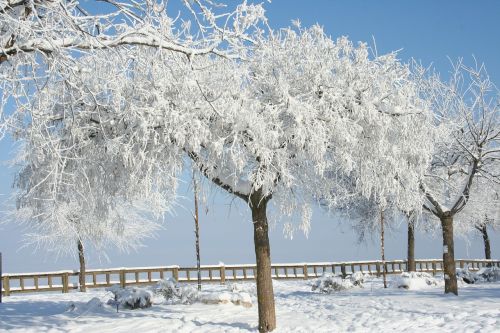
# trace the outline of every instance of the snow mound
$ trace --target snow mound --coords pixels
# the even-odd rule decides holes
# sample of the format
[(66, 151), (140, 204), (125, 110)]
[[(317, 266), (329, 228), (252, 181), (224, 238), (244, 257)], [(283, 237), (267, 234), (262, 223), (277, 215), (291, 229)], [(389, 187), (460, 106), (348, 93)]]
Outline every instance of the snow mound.
[(80, 303), (70, 302), (66, 311), (80, 315), (87, 313), (94, 312), (101, 312), (103, 309), (103, 304), (99, 298), (95, 297), (86, 303)]
[(317, 291), (324, 293), (329, 293), (351, 289), (357, 287), (363, 288), (364, 276), (361, 272), (357, 272), (352, 275), (348, 276), (344, 279), (340, 276), (336, 276), (330, 273), (325, 273), (313, 283), (312, 287), (312, 291)]
[(151, 307), (152, 303), (152, 292), (146, 289), (142, 288), (135, 287), (127, 288), (122, 288), (118, 285), (114, 285), (114, 286), (106, 288), (106, 290), (114, 294), (114, 299), (108, 300), (108, 305), (117, 305), (123, 308), (134, 309), (143, 308), (147, 308)]
[(159, 280), (155, 288), (155, 293), (163, 296), (168, 303), (173, 304), (192, 304), (198, 300), (198, 291), (195, 287), (188, 285), (179, 285), (175, 279), (171, 278)]
[(395, 287), (407, 289), (412, 290), (416, 290), (423, 289), (439, 285), (438, 284), (438, 280), (428, 273), (422, 272), (403, 272), (401, 275), (396, 277), (393, 283)]
[(235, 305), (240, 305), (247, 308), (252, 306), (252, 300), (250, 294), (243, 292), (208, 292), (199, 294), (199, 302), (206, 304), (227, 304), (231, 303)]

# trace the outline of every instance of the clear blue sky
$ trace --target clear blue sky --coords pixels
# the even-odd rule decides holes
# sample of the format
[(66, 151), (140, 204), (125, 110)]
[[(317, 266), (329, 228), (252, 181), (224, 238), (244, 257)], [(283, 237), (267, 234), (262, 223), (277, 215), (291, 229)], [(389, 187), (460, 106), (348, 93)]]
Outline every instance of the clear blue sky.
[[(353, 40), (371, 42), (375, 38), (379, 54), (401, 49), (400, 56), (403, 61), (413, 57), (427, 64), (433, 63), (438, 70), (445, 74), (450, 70), (448, 58), (464, 57), (468, 61), (472, 61), (472, 56), (485, 63), (493, 81), (500, 85), (500, 1), (437, 1), (433, 0), (407, 1), (345, 1), (311, 0), (307, 1), (275, 0), (264, 5), (272, 27), (288, 26), (292, 19), (300, 19), (304, 27), (319, 22), (332, 37), (347, 35)], [(299, 233), (293, 240), (284, 239), (280, 225), (271, 230), (271, 253), (274, 262), (330, 261), (376, 259), (380, 256), (376, 239), (357, 245), (355, 235), (347, 224), (342, 224), (318, 210), (314, 213), (312, 229), (308, 239)], [(254, 263), (252, 230), (248, 208), (224, 194), (210, 196), (210, 211), (201, 215), (201, 247), (202, 263), (215, 264), (221, 261), (227, 263)], [(147, 241), (147, 246), (136, 253), (122, 254), (111, 250), (108, 252), (111, 262), (100, 262), (95, 253), (90, 254), (89, 267), (110, 267), (178, 264), (183, 265), (195, 265), (193, 222), (188, 212), (178, 208), (175, 216), (168, 216), (165, 227), (155, 239)], [(4, 254), (4, 271), (11, 272), (39, 271), (78, 268), (74, 258), (61, 258), (57, 261), (45, 252), (32, 249), (21, 249), (22, 230), (15, 225), (0, 225), (0, 249)], [(439, 258), (441, 254), (440, 238), (418, 233), (416, 247), (417, 258)], [(391, 233), (386, 247), (388, 258), (404, 259), (406, 255), (406, 230), (403, 226)], [(455, 256), (465, 258), (480, 258), (484, 255), (481, 240), (477, 235), (468, 242), (457, 239)], [(0, 165), (0, 194), (9, 195), (14, 171)], [(500, 232), (491, 234), (493, 257), (500, 258)], [(11, 142), (0, 142), (0, 160), (10, 159)], [(193, 197), (188, 187), (184, 186), (179, 193), (189, 198)], [(182, 203), (190, 209), (192, 203), (187, 199)]]

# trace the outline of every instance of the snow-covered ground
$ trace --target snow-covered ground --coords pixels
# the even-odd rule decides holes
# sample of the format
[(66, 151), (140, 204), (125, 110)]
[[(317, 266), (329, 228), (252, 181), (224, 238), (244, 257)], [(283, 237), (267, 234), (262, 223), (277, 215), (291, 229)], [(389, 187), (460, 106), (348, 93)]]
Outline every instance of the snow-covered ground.
[[(310, 291), (313, 281), (274, 281), (278, 326), (277, 332), (490, 332), (500, 332), (500, 283), (483, 283), (472, 285), (460, 285), (459, 296), (444, 296), (442, 285), (414, 290), (407, 290), (390, 287), (384, 291), (380, 279), (371, 279), (365, 282), (364, 288), (357, 288), (329, 294), (324, 294)], [(96, 296), (105, 303), (112, 295), (104, 290), (93, 290), (86, 293), (55, 294), (49, 293), (10, 296), (4, 298), (4, 303), (0, 305), (0, 331), (19, 332), (172, 332), (255, 332), (257, 327), (257, 310), (255, 296), (252, 296), (254, 305), (249, 308), (231, 304), (212, 305), (197, 303), (190, 305), (167, 305), (157, 298), (151, 308), (140, 310), (120, 310), (119, 314), (110, 305), (96, 306), (95, 299), (89, 307), (87, 302)], [(206, 285), (204, 289), (209, 291), (228, 290), (228, 286)], [(75, 310), (68, 311), (69, 302), (74, 302)], [(242, 288), (252, 290), (251, 284), (242, 284)]]

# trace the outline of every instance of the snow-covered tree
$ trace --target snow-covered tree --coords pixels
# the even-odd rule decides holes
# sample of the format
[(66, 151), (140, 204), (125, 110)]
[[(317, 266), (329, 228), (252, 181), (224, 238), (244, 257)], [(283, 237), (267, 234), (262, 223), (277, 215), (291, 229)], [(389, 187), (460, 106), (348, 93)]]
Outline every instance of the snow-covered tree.
[[(446, 83), (442, 82), (437, 75), (432, 75), (420, 81), (424, 97), (432, 103), (436, 125), (440, 134), (437, 140), (432, 162), (420, 187), (426, 198), (424, 209), (440, 220), (443, 236), (443, 256), (445, 279), (445, 293), (458, 293), (455, 269), (453, 237), (454, 216), (460, 217), (460, 213), (473, 195), (477, 196), (474, 200), (480, 202), (487, 199), (483, 194), (489, 192), (480, 190), (472, 194), (472, 187), (479, 176), (498, 189), (500, 182), (498, 167), (500, 160), (500, 137), (498, 91), (489, 79), (484, 66), (467, 67), (460, 61), (454, 66), (450, 81)], [(426, 72), (421, 69), (420, 74)], [(477, 212), (479, 216), (483, 212)]]
[[(107, 247), (114, 246), (121, 250), (137, 249), (144, 238), (151, 237), (159, 227), (157, 219), (149, 213), (148, 205), (162, 204), (151, 200), (147, 202), (115, 200), (105, 214), (97, 205), (106, 204), (106, 200), (92, 200), (102, 194), (85, 172), (85, 161), (71, 161), (68, 148), (63, 146), (54, 135), (43, 137), (30, 132), (36, 145), (25, 139), (17, 159), (20, 170), (15, 182), (17, 206), (9, 215), (9, 219), (26, 227), (26, 243), (56, 254), (77, 254), (80, 263), (79, 278), (81, 291), (85, 291), (85, 257), (84, 244), (93, 247), (102, 257)], [(52, 145), (48, 152), (38, 149), (42, 146), (46, 147)], [(65, 155), (61, 159), (54, 157), (51, 153)], [(101, 170), (101, 175), (95, 178), (105, 177), (106, 171)]]
[[(407, 66), (398, 61), (395, 54), (371, 55), (366, 44), (354, 45), (344, 37), (333, 41), (317, 26), (308, 29), (285, 29), (266, 35), (256, 32), (240, 60), (210, 55), (191, 56), (174, 50), (138, 46), (116, 49), (95, 50), (73, 60), (72, 66), (59, 62), (51, 63), (50, 71), (32, 95), (18, 98), (17, 122), (9, 128), (32, 145), (30, 160), (53, 158), (56, 167), (46, 182), (57, 200), (66, 183), (81, 186), (76, 193), (85, 193), (87, 204), (97, 216), (107, 217), (120, 202), (131, 202), (138, 197), (159, 202), (171, 202), (175, 196), (176, 176), (187, 166), (186, 157), (215, 185), (243, 200), (252, 212), (257, 270), (257, 282), (260, 332), (271, 331), (276, 327), (271, 271), (267, 205), (272, 203), (285, 221), (296, 215), (301, 216), (300, 228), (306, 232), (310, 229), (311, 203), (319, 201), (332, 208), (347, 194), (361, 195), (367, 198), (375, 196), (384, 204), (387, 197), (395, 196), (403, 209), (412, 209), (422, 194), (408, 189), (416, 188), (429, 158), (427, 140), (419, 141), (429, 117), (426, 103), (420, 98)], [(151, 207), (154, 212), (162, 212), (165, 206), (158, 204)], [(261, 16), (241, 21), (243, 25), (251, 24)], [(349, 189), (338, 179), (351, 179)]]
[(459, 215), (457, 221), (457, 233), (466, 236), (479, 232), (483, 240), (486, 259), (491, 259), (491, 248), (490, 239), (488, 233), (488, 228), (496, 229), (500, 224), (500, 185), (495, 183), (484, 177), (478, 176), (476, 180), (471, 187), (471, 192), (469, 201), (464, 209)]
[[(86, 53), (96, 49), (108, 49), (128, 45), (141, 45), (178, 52), (191, 56), (202, 54), (210, 54), (230, 56), (232, 48), (220, 47), (223, 42), (239, 47), (245, 42), (252, 41), (248, 33), (255, 23), (264, 19), (264, 10), (260, 4), (248, 4), (245, 0), (241, 4), (230, 6), (209, 0), (179, 1), (182, 5), (170, 13), (172, 4), (167, 1), (153, 1), (149, 0), (129, 1), (130, 0), (88, 2), (53, 0), (48, 1), (34, 0), (1, 0), (0, 5), (0, 64), (10, 62), (14, 67), (21, 64), (31, 65), (39, 61), (52, 61), (56, 58), (63, 62), (73, 59), (80, 53)], [(193, 31), (202, 38), (195, 38), (190, 34), (184, 34), (194, 25)], [(184, 25), (177, 24), (176, 19), (181, 11)], [(40, 56), (44, 59), (35, 59)]]
[(260, 4), (248, 4), (244, 1), (230, 6), (209, 0), (178, 1), (180, 5), (171, 9), (173, 1), (159, 1), (147, 0), (131, 1), (127, 0), (109, 1), (43, 0), (0, 0), (0, 120), (0, 137), (4, 135), (9, 126), (12, 104), (20, 103), (20, 98), (30, 99), (54, 71), (54, 66), (74, 68), (80, 57), (85, 55), (94, 54), (96, 50), (113, 50), (123, 55), (130, 47), (141, 46), (159, 50), (166, 50), (192, 57), (207, 54), (226, 57), (239, 57), (240, 49), (253, 42), (250, 33), (265, 24), (264, 9)]
[[(353, 185), (350, 191), (368, 197), (374, 193), (384, 199), (390, 194), (398, 194), (402, 206), (414, 208), (416, 200), (421, 205), (418, 182), (429, 159), (430, 143), (421, 133), (428, 120), (428, 112), (409, 76), (409, 69), (397, 61), (395, 54), (371, 57), (365, 44), (356, 47), (344, 37), (335, 42), (328, 38), (318, 26), (304, 30), (282, 30), (267, 38), (259, 40), (259, 45), (239, 68), (239, 76), (226, 69), (217, 73), (213, 67), (208, 67), (211, 73), (197, 83), (202, 88), (204, 99), (210, 101), (210, 108), (197, 106), (189, 109), (200, 110), (192, 124), (196, 125), (186, 137), (183, 148), (205, 176), (218, 186), (242, 199), (248, 204), (252, 214), (257, 265), (257, 282), (259, 310), (259, 327), (261, 331), (273, 330), (275, 324), (270, 265), (267, 207), (271, 202), (284, 218), (296, 214), (302, 217), (301, 229), (307, 232), (310, 226), (310, 203), (321, 200), (325, 205), (335, 206), (343, 195), (339, 178), (350, 177)], [(214, 77), (224, 86), (218, 86), (211, 83)], [(207, 133), (208, 137), (199, 136), (199, 132)], [(402, 191), (406, 187), (414, 191)]]
[(93, 216), (91, 212), (83, 212), (79, 204), (75, 202), (69, 202), (65, 204), (61, 204), (57, 207), (51, 207), (44, 205), (39, 205), (35, 208), (25, 205), (18, 210), (9, 214), (9, 219), (22, 224), (25, 228), (25, 245), (42, 249), (57, 257), (63, 255), (78, 257), (79, 263), (79, 281), (80, 291), (86, 291), (85, 282), (86, 262), (85, 258), (88, 251), (84, 249), (90, 248), (101, 257), (106, 257), (106, 250), (110, 248), (116, 248), (122, 251), (136, 250), (143, 245), (143, 240), (154, 235), (155, 231), (160, 228), (160, 224), (151, 217), (147, 216), (147, 210), (136, 205), (125, 204), (117, 206), (107, 217), (105, 221)]

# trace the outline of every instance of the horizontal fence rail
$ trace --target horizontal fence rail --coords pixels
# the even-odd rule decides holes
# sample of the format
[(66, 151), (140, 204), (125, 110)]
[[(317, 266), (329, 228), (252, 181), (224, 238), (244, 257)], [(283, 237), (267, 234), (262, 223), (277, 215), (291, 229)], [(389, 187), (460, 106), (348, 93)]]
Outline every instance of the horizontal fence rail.
[[(87, 270), (85, 274), (86, 288), (101, 288), (118, 284), (123, 287), (131, 285), (151, 285), (164, 278), (173, 278), (180, 282), (197, 282), (197, 267), (162, 266), (160, 267), (123, 268)], [(320, 277), (323, 273), (330, 273), (345, 276), (358, 272), (370, 274), (381, 275), (383, 268), (389, 274), (399, 274), (407, 270), (407, 261), (399, 260), (383, 261), (328, 262), (312, 263), (272, 264), (272, 279), (307, 279)], [(57, 271), (57, 272), (2, 274), (2, 294), (6, 296), (16, 293), (21, 293), (51, 291), (60, 291), (67, 294), (70, 290), (79, 288), (78, 271)], [(217, 282), (223, 284), (227, 281), (245, 281), (254, 280), (256, 275), (256, 265), (251, 265), (201, 265), (202, 281), (207, 282)], [(477, 271), (483, 267), (490, 266), (500, 267), (500, 260), (492, 260), (460, 259), (456, 261), (457, 267), (462, 268), (466, 266), (472, 271)], [(424, 272), (435, 274), (443, 271), (442, 259), (427, 259), (425, 260), (416, 260), (416, 272)]]

